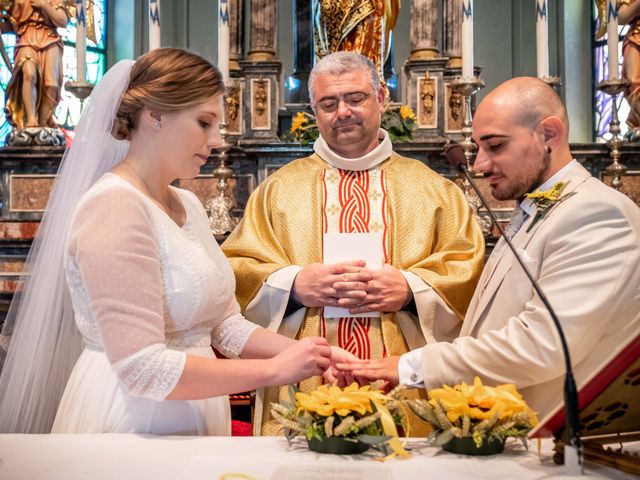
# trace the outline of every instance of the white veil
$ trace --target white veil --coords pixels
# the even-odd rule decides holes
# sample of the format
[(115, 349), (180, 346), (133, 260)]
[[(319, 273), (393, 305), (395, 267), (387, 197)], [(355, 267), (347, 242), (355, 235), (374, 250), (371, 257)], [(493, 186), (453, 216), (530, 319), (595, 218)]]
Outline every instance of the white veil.
[(66, 282), (63, 262), (68, 230), (76, 206), (81, 197), (98, 178), (122, 160), (129, 148), (129, 142), (117, 140), (110, 134), (120, 100), (128, 84), (133, 60), (122, 60), (112, 67), (94, 89), (80, 118), (72, 146), (65, 152), (37, 235), (34, 240), (25, 265), (25, 272), (28, 276), (21, 294), (16, 293), (1, 333), (5, 343), (11, 335), (10, 345), (0, 378), (0, 433), (49, 433), (66, 383), (82, 348), (82, 339), (76, 328), (70, 296)]

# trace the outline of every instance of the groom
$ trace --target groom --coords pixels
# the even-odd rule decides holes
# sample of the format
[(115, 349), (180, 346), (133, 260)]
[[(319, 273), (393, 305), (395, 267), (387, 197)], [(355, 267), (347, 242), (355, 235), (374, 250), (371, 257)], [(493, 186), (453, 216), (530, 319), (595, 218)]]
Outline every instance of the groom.
[[(513, 244), (554, 308), (565, 332), (578, 385), (589, 374), (600, 369), (612, 350), (640, 332), (640, 210), (630, 199), (602, 183), (571, 157), (568, 141), (569, 124), (566, 110), (554, 90), (538, 79), (523, 77), (504, 82), (482, 101), (474, 117), (473, 136), (479, 147), (474, 169), (489, 178), (493, 196), (499, 200), (518, 199), (516, 210), (521, 226), (511, 225)], [(564, 361), (558, 335), (549, 314), (502, 238), (494, 250), (483, 272), (464, 320), (460, 336), (451, 343), (434, 343), (403, 355), (343, 366), (359, 377), (433, 388), (462, 381), (471, 383), (477, 374), (487, 384), (514, 383), (531, 407), (542, 416), (562, 398)], [(545, 190), (565, 186), (558, 201), (543, 214), (537, 211), (535, 202), (524, 195), (539, 190)]]

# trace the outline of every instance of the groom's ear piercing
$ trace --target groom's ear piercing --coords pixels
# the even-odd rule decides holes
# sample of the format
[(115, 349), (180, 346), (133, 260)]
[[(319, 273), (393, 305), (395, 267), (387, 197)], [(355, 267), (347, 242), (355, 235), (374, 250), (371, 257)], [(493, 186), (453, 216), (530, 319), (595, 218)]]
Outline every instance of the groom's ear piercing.
[(550, 154), (552, 152), (552, 148), (550, 146), (546, 146), (545, 151), (546, 149), (547, 154)]

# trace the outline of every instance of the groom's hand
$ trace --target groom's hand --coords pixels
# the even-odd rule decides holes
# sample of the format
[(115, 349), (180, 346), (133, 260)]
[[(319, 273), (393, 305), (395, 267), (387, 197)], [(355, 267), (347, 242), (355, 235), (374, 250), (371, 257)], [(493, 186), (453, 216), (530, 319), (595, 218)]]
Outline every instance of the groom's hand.
[(385, 380), (385, 385), (381, 388), (386, 391), (398, 385), (399, 381), (398, 365), (400, 356), (391, 356), (375, 360), (360, 360), (356, 362), (340, 362), (335, 365), (341, 371), (346, 372), (350, 372), (353, 377), (358, 379), (358, 383), (371, 382), (377, 380)]

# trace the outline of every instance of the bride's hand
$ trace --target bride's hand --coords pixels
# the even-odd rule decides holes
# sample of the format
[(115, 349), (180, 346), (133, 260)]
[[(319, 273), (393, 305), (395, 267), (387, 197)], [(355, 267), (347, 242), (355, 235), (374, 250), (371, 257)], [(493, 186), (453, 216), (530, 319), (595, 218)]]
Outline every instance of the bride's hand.
[(273, 374), (274, 380), (273, 385), (285, 385), (298, 382), (313, 376), (323, 374), (330, 366), (330, 359), (332, 354), (328, 343), (326, 339), (319, 337), (306, 337), (297, 342), (280, 353), (271, 359), (273, 366)]
[(354, 378), (350, 371), (339, 370), (336, 366), (337, 363), (353, 364), (361, 361), (354, 355), (339, 347), (331, 346), (331, 363), (323, 374), (324, 382), (330, 384), (342, 387), (349, 385), (354, 382)]

